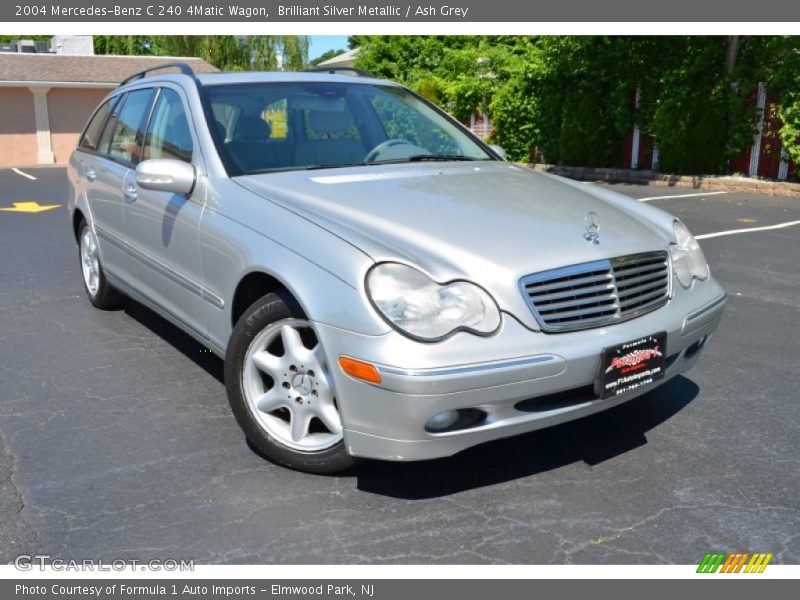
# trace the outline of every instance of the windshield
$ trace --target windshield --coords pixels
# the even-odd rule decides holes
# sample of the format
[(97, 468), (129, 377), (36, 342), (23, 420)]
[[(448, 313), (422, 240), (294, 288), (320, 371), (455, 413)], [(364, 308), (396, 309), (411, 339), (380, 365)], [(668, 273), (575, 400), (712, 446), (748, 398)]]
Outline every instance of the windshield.
[(332, 82), (261, 82), (257, 83), (203, 86), (202, 90), (208, 119), (218, 152), (230, 176), (280, 171), (407, 162), (450, 160), (495, 160), (481, 143), (468, 134), (448, 117), (403, 88), (385, 85)]

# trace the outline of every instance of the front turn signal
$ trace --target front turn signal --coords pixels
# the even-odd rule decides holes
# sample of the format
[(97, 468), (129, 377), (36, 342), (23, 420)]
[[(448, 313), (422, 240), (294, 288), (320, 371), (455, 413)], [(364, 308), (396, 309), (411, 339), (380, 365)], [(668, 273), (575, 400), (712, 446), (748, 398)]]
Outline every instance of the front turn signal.
[(339, 364), (342, 370), (347, 374), (357, 379), (371, 383), (376, 384), (381, 384), (381, 377), (376, 368), (371, 364), (348, 357), (342, 356), (339, 359)]

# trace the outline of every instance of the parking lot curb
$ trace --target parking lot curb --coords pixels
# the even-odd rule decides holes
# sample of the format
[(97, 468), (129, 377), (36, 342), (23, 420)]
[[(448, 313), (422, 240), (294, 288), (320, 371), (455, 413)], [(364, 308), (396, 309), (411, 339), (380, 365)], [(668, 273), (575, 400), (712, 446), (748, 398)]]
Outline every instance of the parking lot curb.
[(764, 195), (800, 198), (800, 183), (766, 180), (734, 176), (683, 176), (659, 173), (647, 170), (579, 167), (557, 165), (520, 163), (522, 166), (582, 181), (601, 181), (609, 183), (628, 183), (632, 184), (689, 188), (708, 191), (720, 191), (750, 193)]

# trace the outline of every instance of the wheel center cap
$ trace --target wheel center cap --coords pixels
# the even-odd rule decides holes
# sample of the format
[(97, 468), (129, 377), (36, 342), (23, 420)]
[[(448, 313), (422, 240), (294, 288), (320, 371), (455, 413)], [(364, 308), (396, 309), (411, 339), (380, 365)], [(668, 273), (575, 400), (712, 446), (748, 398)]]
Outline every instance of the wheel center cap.
[(312, 388), (312, 381), (310, 376), (306, 373), (298, 373), (292, 378), (291, 385), (296, 391), (302, 395), (307, 395), (311, 392)]

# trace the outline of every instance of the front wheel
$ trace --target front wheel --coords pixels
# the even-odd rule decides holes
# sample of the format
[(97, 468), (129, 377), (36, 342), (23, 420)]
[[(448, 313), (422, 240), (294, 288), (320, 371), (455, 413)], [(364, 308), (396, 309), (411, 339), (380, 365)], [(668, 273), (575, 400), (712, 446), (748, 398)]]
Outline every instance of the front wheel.
[(229, 402), (237, 420), (249, 439), (266, 457), (277, 463), (297, 470), (315, 473), (336, 473), (352, 467), (356, 460), (347, 453), (344, 443), (342, 422), (327, 357), (310, 321), (295, 317), (289, 302), (277, 294), (269, 294), (253, 304), (240, 319), (233, 331), (226, 356), (225, 379)]

